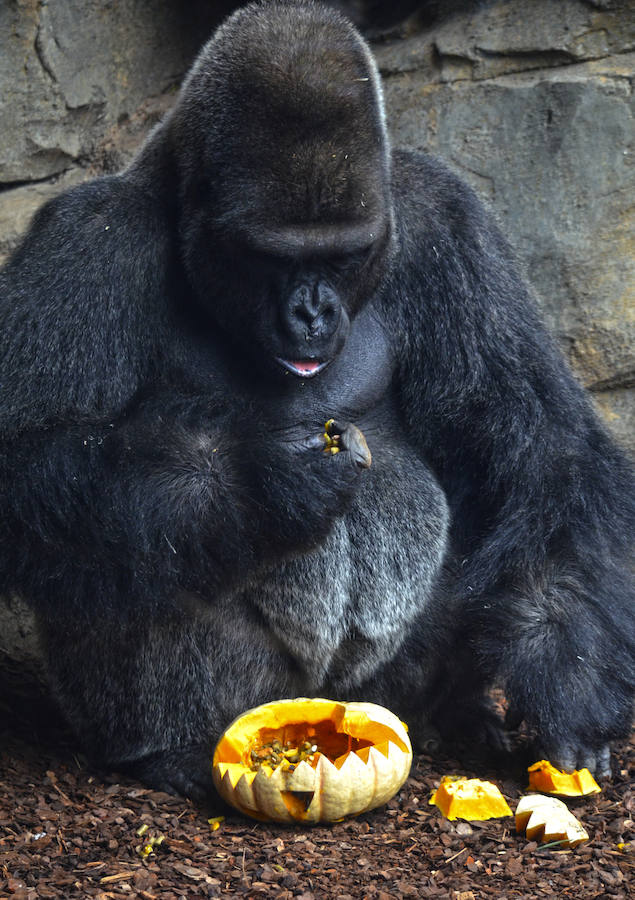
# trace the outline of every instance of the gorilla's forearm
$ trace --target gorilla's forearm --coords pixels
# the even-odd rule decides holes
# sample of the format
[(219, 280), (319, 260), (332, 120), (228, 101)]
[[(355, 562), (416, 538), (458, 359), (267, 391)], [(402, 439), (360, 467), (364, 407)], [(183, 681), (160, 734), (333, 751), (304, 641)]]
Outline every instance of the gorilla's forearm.
[[(456, 562), (456, 595), (462, 599), (457, 616), (457, 645), (469, 644), (485, 675), (504, 679), (510, 702), (542, 738), (544, 750), (563, 762), (607, 769), (606, 741), (628, 732), (635, 679), (635, 610), (628, 556), (635, 524), (632, 472), (627, 458), (609, 437), (536, 314), (504, 240), (471, 191), (436, 164), (423, 158), (405, 161), (421, 176), (427, 167), (426, 185), (436, 181), (435, 210), (426, 214), (427, 234), (411, 229), (403, 246), (410, 276), (402, 286), (398, 306), (411, 338), (399, 378), (409, 429), (433, 467), (451, 505)], [(459, 685), (469, 674), (455, 670), (448, 681)], [(408, 184), (418, 177), (410, 170)]]
[(481, 659), (495, 663), (498, 674), (506, 684), (512, 722), (525, 720), (540, 739), (542, 752), (550, 759), (558, 759), (561, 765), (571, 769), (585, 766), (602, 773), (609, 771), (606, 742), (629, 735), (633, 695), (635, 687), (635, 635), (631, 576), (624, 568), (606, 563), (598, 568), (591, 562), (574, 566), (565, 559), (550, 562), (539, 576), (518, 581), (516, 588), (476, 598), (466, 608), (466, 618), (474, 627), (474, 648)]
[[(142, 579), (149, 577), (173, 593), (179, 586), (213, 595), (230, 589), (251, 572), (312, 547), (325, 538), (336, 518), (345, 513), (358, 476), (354, 466), (342, 458), (327, 458), (320, 450), (319, 430), (305, 434), (299, 426), (291, 436), (273, 432), (266, 441), (267, 428), (246, 409), (215, 409), (209, 398), (157, 396), (117, 423), (50, 428), (21, 434), (19, 439), (0, 448), (0, 476), (6, 486), (3, 501), (12, 513), (6, 524), (14, 536), (20, 534), (21, 558), (38, 557), (54, 566), (56, 555), (73, 558), (75, 566), (124, 568)], [(31, 594), (28, 562), (22, 567), (18, 558), (10, 569), (14, 581), (6, 587)]]
[[(410, 189), (403, 202), (406, 219), (426, 222), (426, 231), (404, 225), (403, 261), (409, 276), (398, 286), (398, 329), (410, 337), (401, 360), (401, 393), (410, 430), (444, 487), (453, 513), (453, 533), (458, 552), (467, 557), (463, 570), (473, 592), (484, 592), (544, 570), (550, 558), (610, 566), (630, 547), (635, 521), (635, 505), (631, 466), (598, 419), (580, 385), (575, 380), (537, 314), (503, 237), (472, 191), (439, 164), (425, 157), (403, 154), (404, 178)], [(435, 191), (412, 191), (412, 184), (418, 180)], [(416, 195), (427, 197), (428, 208), (417, 208)]]
[[(230, 460), (217, 453), (211, 458), (218, 432), (201, 437), (197, 448), (191, 439), (189, 459), (185, 452), (186, 436), (181, 432), (182, 452), (167, 461), (160, 446), (153, 456), (147, 444), (149, 436), (143, 428), (137, 436), (130, 423), (124, 428), (101, 426), (58, 428), (23, 434), (19, 442), (2, 451), (2, 478), (7, 487), (3, 498), (12, 514), (6, 525), (14, 536), (20, 535), (17, 564), (8, 569), (15, 582), (9, 586), (32, 597), (29, 560), (37, 556), (43, 566), (55, 566), (55, 557), (71, 560), (74, 567), (98, 566), (135, 572), (142, 581), (148, 571), (163, 579), (167, 589), (205, 582), (211, 592), (223, 585), (227, 570), (238, 562), (250, 569), (254, 565), (255, 551), (240, 527), (241, 487)], [(210, 463), (204, 459), (204, 442), (209, 442)], [(169, 421), (163, 426), (179, 433), (179, 427)]]

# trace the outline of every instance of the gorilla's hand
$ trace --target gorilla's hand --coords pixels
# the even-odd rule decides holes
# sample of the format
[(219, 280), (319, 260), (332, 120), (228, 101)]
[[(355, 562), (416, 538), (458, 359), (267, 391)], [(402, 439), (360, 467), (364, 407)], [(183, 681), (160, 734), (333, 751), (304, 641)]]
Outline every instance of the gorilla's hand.
[(307, 436), (310, 426), (296, 426), (279, 431), (275, 441), (259, 441), (253, 447), (255, 454), (248, 466), (257, 482), (254, 486), (260, 509), (267, 520), (256, 532), (267, 546), (273, 542), (283, 554), (285, 546), (294, 552), (307, 550), (320, 544), (333, 527), (335, 520), (345, 514), (364, 472), (371, 465), (371, 455), (362, 432), (352, 423), (341, 424), (329, 419), (321, 432), (316, 429)]
[(119, 764), (114, 763), (115, 767), (126, 774), (142, 781), (153, 788), (173, 795), (188, 797), (198, 803), (212, 803), (221, 804), (213, 785), (210, 762), (213, 750), (208, 744), (192, 744), (173, 751), (158, 752), (142, 758), (131, 763)]
[[(611, 752), (609, 743), (591, 744), (574, 737), (548, 739), (539, 734), (535, 748), (535, 757), (547, 759), (555, 766), (566, 772), (571, 772), (577, 769), (588, 768), (590, 772), (599, 778), (609, 777), (611, 773)], [(505, 717), (505, 728), (516, 730), (522, 723), (524, 718), (517, 708), (510, 706)]]
[(342, 452), (347, 453), (351, 463), (357, 468), (362, 469), (369, 468), (372, 460), (371, 454), (364, 436), (360, 429), (351, 423), (341, 424), (330, 418), (325, 424), (325, 430), (322, 439), (325, 453), (333, 455)]

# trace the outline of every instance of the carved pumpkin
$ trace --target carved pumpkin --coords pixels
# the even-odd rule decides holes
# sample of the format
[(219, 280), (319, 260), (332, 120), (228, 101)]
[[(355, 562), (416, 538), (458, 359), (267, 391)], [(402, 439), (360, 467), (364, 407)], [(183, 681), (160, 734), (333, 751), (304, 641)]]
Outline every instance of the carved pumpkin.
[(528, 840), (544, 843), (556, 842), (563, 848), (574, 848), (579, 844), (588, 840), (588, 834), (580, 823), (563, 802), (553, 797), (549, 797), (537, 794), (522, 797), (517, 806), (515, 814), (516, 831), (519, 833), (525, 830)]
[(239, 811), (261, 820), (310, 823), (334, 821), (372, 809), (387, 802), (406, 781), (412, 761), (412, 750), (405, 726), (396, 716), (384, 708), (371, 703), (356, 702), (346, 703), (322, 699), (299, 698), (268, 703), (248, 711), (233, 722), (221, 737), (214, 752), (212, 774), (218, 793)]

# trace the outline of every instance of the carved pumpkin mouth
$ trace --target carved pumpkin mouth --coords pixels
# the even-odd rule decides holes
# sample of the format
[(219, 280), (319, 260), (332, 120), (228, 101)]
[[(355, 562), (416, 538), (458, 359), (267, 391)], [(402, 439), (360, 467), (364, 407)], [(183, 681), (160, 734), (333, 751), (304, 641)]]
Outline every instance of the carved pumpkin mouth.
[(257, 819), (284, 822), (304, 822), (333, 821), (371, 809), (388, 801), (406, 781), (412, 759), (412, 751), (406, 728), (395, 715), (382, 707), (369, 703), (343, 703), (322, 699), (301, 698), (268, 703), (249, 711), (232, 723), (221, 738), (214, 753), (212, 773), (215, 785), (222, 797), (240, 811)]

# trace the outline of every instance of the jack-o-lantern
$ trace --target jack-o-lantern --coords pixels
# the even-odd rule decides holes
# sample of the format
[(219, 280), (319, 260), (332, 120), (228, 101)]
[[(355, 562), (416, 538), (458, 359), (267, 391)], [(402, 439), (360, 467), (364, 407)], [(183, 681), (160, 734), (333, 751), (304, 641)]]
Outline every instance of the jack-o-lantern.
[(229, 726), (217, 744), (213, 758), (213, 779), (219, 794), (239, 811), (261, 820), (310, 823), (334, 821), (372, 809), (388, 802), (405, 782), (412, 762), (412, 749), (405, 726), (393, 713), (376, 704), (359, 702), (346, 703), (323, 699), (299, 698), (268, 703), (246, 712)]

